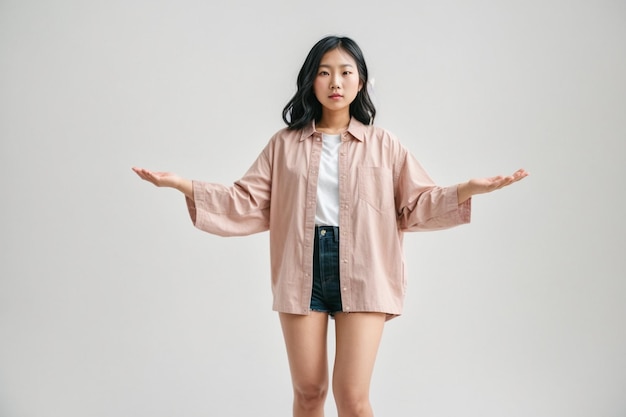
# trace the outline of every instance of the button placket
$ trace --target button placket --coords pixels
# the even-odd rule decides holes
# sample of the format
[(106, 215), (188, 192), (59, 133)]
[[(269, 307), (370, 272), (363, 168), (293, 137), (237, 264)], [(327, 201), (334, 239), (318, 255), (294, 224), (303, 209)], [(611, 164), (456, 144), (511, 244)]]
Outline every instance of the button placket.
[(342, 143), (339, 150), (339, 202), (340, 200), (339, 212), (340, 232), (341, 238), (339, 242), (340, 246), (339, 254), (341, 259), (340, 268), (341, 285), (342, 289), (341, 293), (344, 312), (349, 312), (351, 303), (350, 288), (350, 270), (348, 260), (350, 248), (350, 238), (351, 230), (350, 216), (348, 211), (349, 207), (348, 166), (348, 154), (347, 150), (351, 143), (348, 136), (345, 132), (342, 136)]
[(312, 247), (314, 231), (315, 215), (317, 191), (317, 186), (319, 171), (320, 158), (322, 143), (318, 133), (316, 133), (309, 152), (309, 165), (307, 181), (307, 187), (305, 199), (306, 203), (305, 216), (305, 225), (307, 229), (305, 237), (303, 259), (304, 274), (306, 281), (303, 290), (303, 310), (307, 315), (310, 311), (310, 301), (312, 293), (312, 279), (311, 272), (313, 267), (312, 263), (313, 257)]

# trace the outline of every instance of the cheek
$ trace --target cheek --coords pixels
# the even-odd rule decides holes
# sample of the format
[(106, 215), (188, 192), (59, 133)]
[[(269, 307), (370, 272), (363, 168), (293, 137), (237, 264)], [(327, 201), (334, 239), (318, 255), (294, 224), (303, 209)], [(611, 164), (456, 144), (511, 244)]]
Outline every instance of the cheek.
[(349, 88), (355, 95), (359, 92), (360, 88), (360, 82), (357, 78), (357, 80), (351, 80)]
[(316, 97), (319, 99), (319, 95), (323, 90), (324, 92), (325, 88), (323, 84), (323, 81), (318, 78), (319, 79), (316, 79), (313, 85), (313, 91)]
[(314, 88), (318, 89), (321, 88), (324, 83), (324, 79), (323, 78), (318, 76), (319, 77), (316, 77), (313, 84)]

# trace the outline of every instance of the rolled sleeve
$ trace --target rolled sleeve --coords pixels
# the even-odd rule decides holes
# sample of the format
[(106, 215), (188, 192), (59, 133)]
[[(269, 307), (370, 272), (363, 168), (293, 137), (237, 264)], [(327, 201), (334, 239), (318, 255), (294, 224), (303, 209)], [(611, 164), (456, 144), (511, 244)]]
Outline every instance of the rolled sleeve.
[(439, 230), (469, 223), (471, 219), (471, 198), (462, 204), (458, 203), (457, 185), (446, 187), (437, 186), (415, 158), (406, 151), (403, 157), (397, 180), (398, 221), (400, 230), (405, 231), (418, 231)]
[(222, 236), (242, 236), (269, 230), (269, 221), (271, 186), (271, 167), (265, 155), (261, 154), (245, 175), (238, 181), (229, 187), (219, 184), (197, 181), (192, 181), (194, 195), (193, 199), (186, 197), (186, 203), (190, 217), (195, 227), (206, 232)]

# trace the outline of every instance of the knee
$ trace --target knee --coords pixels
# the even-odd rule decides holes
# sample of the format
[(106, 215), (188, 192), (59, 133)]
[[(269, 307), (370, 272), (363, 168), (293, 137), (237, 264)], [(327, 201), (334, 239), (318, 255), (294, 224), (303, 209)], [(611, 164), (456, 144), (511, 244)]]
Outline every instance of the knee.
[(298, 408), (304, 410), (313, 410), (323, 406), (327, 395), (327, 389), (326, 385), (309, 384), (309, 385), (301, 386), (294, 388), (294, 400)]
[(339, 414), (340, 417), (352, 417), (371, 416), (371, 407), (368, 394), (349, 390), (343, 390), (339, 391), (335, 390), (334, 396)]

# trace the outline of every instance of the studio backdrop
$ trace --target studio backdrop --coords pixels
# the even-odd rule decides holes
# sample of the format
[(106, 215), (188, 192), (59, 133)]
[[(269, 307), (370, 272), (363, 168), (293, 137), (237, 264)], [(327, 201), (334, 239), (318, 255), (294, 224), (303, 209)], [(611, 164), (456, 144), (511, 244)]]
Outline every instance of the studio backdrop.
[[(369, 67), (378, 124), (396, 135), (441, 186), (526, 168), (531, 176), (512, 187), (472, 199), (472, 223), (450, 230), (405, 235), (407, 295), (405, 314), (387, 323), (370, 391), (377, 416), (564, 417), (623, 417), (626, 413), (626, 225), (623, 212), (626, 124), (626, 3), (612, 0), (450, 1), (161, 1), (0, 0), (0, 302), (0, 417), (53, 417), (290, 416), (291, 384), (278, 318), (271, 305), (268, 233), (227, 239), (205, 234), (192, 227), (181, 193), (148, 185), (131, 171), (132, 166), (175, 172), (185, 177), (232, 185), (247, 169), (273, 134), (284, 126), (280, 112), (295, 91), (296, 75), (313, 43), (328, 34), (346, 35), (359, 42)], [(329, 397), (328, 416), (336, 415)], [(332, 324), (329, 351), (333, 358)]]

